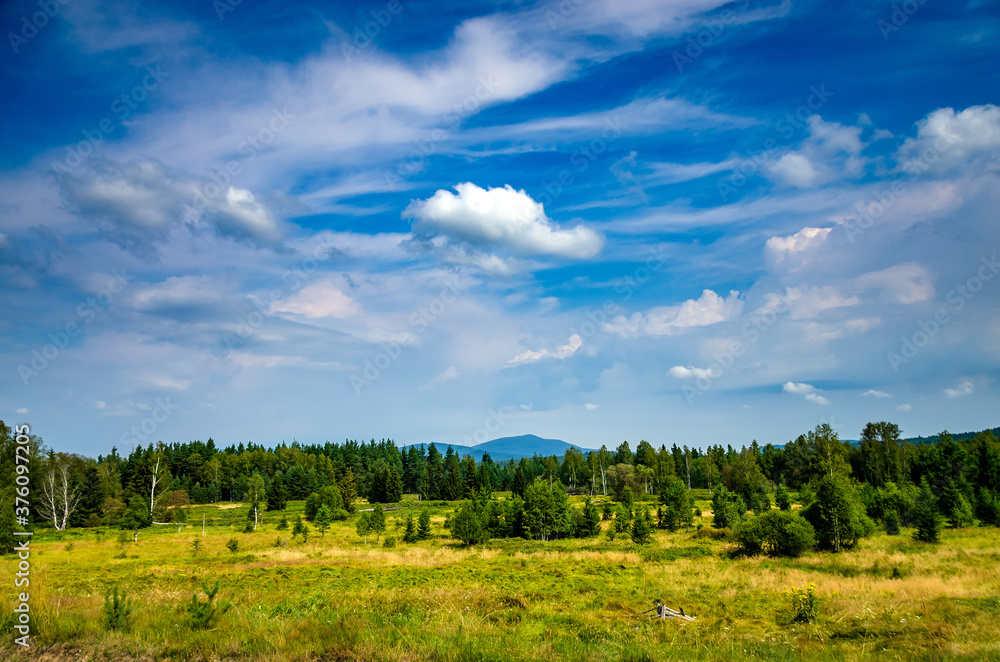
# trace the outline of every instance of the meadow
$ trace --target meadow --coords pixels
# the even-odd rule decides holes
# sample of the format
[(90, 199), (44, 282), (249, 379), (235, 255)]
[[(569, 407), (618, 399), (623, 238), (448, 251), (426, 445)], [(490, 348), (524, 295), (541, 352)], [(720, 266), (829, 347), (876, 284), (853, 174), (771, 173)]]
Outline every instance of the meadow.
[[(691, 531), (655, 532), (652, 545), (638, 546), (626, 538), (542, 541), (507, 539), (467, 548), (449, 537), (443, 522), (459, 503), (419, 503), (409, 496), (387, 516), (388, 526), (381, 538), (364, 541), (354, 532), (355, 517), (334, 524), (322, 537), (313, 526), (306, 543), (275, 527), (283, 515), (291, 521), (304, 509), (301, 501), (289, 502), (286, 511), (268, 512), (256, 533), (243, 533), (247, 508), (237, 503), (191, 507), (187, 524), (141, 529), (137, 542), (119, 543), (116, 528), (37, 532), (31, 544), (32, 648), (14, 646), (9, 596), (4, 606), (2, 659), (63, 660), (531, 660), (583, 660), (1000, 660), (1000, 530), (988, 526), (944, 531), (938, 545), (878, 532), (849, 553), (808, 552), (797, 558), (739, 557), (734, 543), (711, 528), (708, 491), (695, 491), (701, 513)], [(232, 599), (233, 607), (207, 629), (192, 629), (186, 604), (218, 580), (222, 587), (216, 602)], [(117, 585), (134, 606), (128, 630), (108, 631), (103, 622), (105, 596)], [(432, 539), (411, 544), (402, 543), (402, 522), (425, 506), (432, 512)], [(789, 589), (813, 585), (817, 601), (814, 622), (797, 622)], [(656, 619), (645, 613), (656, 598), (697, 618), (691, 622)], [(7, 555), (0, 562), (11, 597), (17, 560)], [(385, 547), (386, 536), (396, 538), (395, 547)], [(239, 549), (226, 547), (235, 537)]]

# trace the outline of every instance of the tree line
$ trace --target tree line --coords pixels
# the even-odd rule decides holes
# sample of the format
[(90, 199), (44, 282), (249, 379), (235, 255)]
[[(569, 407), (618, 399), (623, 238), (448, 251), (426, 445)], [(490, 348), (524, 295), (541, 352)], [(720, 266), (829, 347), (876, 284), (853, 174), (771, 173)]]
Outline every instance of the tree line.
[[(138, 446), (123, 457), (116, 448), (96, 459), (55, 451), (33, 435), (30, 442), (31, 525), (62, 529), (81, 526), (138, 527), (183, 517), (187, 504), (226, 501), (249, 502), (254, 519), (260, 510), (283, 509), (286, 499), (322, 501), (335, 519), (348, 516), (359, 497), (374, 503), (394, 503), (406, 492), (427, 500), (467, 501), (479, 508), (480, 522), (491, 535), (527, 535), (543, 539), (585, 532), (584, 514), (562, 510), (566, 494), (584, 494), (622, 502), (629, 493), (639, 499), (658, 496), (661, 508), (654, 524), (678, 526), (690, 518), (683, 503), (690, 488), (705, 488), (729, 496), (731, 512), (764, 512), (782, 491), (795, 490), (809, 502), (825, 476), (841, 476), (869, 516), (880, 522), (891, 510), (907, 525), (924, 482), (942, 516), (959, 523), (973, 517), (990, 524), (1000, 521), (1000, 444), (992, 430), (959, 440), (943, 431), (932, 444), (903, 441), (895, 423), (867, 423), (857, 444), (841, 441), (831, 426), (823, 424), (783, 445), (752, 443), (737, 450), (729, 445), (655, 447), (642, 439), (633, 450), (625, 440), (612, 451), (605, 446), (591, 452), (569, 447), (562, 456), (537, 456), (495, 463), (487, 453), (480, 461), (431, 444), (401, 448), (391, 439), (305, 445), (295, 442), (270, 448), (250, 443), (218, 448), (213, 440)], [(14, 440), (11, 429), (0, 421), (0, 471), (12, 478), (0, 484), (0, 504), (5, 512), (13, 512)], [(10, 541), (11, 518), (0, 518), (0, 539)], [(497, 508), (510, 508), (513, 500), (521, 500), (522, 514), (498, 512)], [(491, 496), (497, 491), (510, 491), (513, 499), (500, 501)]]

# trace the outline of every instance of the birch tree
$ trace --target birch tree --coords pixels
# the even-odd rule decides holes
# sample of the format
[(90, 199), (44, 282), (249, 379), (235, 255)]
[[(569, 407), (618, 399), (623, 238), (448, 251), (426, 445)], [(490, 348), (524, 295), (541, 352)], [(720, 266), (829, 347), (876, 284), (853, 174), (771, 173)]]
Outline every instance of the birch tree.
[(47, 520), (51, 520), (56, 530), (65, 530), (69, 519), (75, 510), (80, 498), (80, 491), (78, 486), (71, 484), (68, 464), (56, 456), (51, 456), (49, 466), (42, 480), (42, 497), (39, 507), (39, 511)]

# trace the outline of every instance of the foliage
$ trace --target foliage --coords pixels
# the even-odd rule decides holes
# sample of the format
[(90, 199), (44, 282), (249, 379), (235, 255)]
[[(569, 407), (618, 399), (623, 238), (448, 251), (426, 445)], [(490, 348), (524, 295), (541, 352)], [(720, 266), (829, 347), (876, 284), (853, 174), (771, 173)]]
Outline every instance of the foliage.
[(792, 502), (790, 494), (788, 490), (783, 484), (779, 484), (776, 489), (775, 496), (775, 504), (781, 511), (791, 511)]
[(719, 485), (712, 495), (713, 519), (713, 527), (718, 529), (727, 528), (734, 528), (742, 520), (746, 513), (746, 505), (741, 496), (729, 491), (725, 486)]
[(797, 556), (815, 544), (816, 539), (814, 527), (799, 515), (787, 511), (777, 510), (771, 510), (747, 519), (739, 524), (735, 532), (737, 542), (745, 554), (763, 553), (774, 556)]
[(395, 548), (396, 544), (396, 538), (393, 536), (387, 536), (383, 543), (383, 547), (387, 549)]
[(113, 594), (109, 594), (105, 596), (104, 604), (103, 619), (104, 625), (107, 630), (124, 631), (129, 629), (131, 615), (133, 611), (133, 606), (131, 605), (124, 592), (120, 596), (117, 583), (114, 587)]
[(675, 531), (682, 526), (689, 527), (693, 521), (693, 500), (683, 481), (675, 476), (670, 476), (665, 480), (661, 490), (660, 499), (663, 506), (658, 519), (661, 526), (671, 531)]
[(418, 528), (417, 537), (421, 540), (425, 540), (431, 537), (431, 529), (430, 514), (427, 509), (423, 509), (420, 513), (418, 519)]
[(190, 544), (193, 555), (197, 555), (201, 548), (202, 542), (200, 538), (195, 538), (191, 540)]
[(925, 478), (921, 484), (919, 493), (913, 507), (913, 521), (916, 529), (912, 536), (918, 540), (928, 542), (938, 542), (942, 525), (936, 500), (928, 482)]
[(329, 485), (321, 488), (316, 492), (312, 492), (306, 500), (304, 510), (304, 517), (310, 521), (315, 521), (317, 515), (321, 507), (326, 506), (331, 514), (337, 510), (343, 510), (344, 504), (340, 490), (337, 485)]
[(480, 511), (472, 500), (466, 500), (451, 520), (451, 533), (453, 538), (461, 541), (466, 545), (480, 544), (489, 539), (489, 530), (483, 525), (482, 515)]
[(329, 507), (324, 503), (320, 508), (318, 513), (317, 513), (314, 521), (317, 529), (321, 532), (321, 537), (325, 537), (325, 533), (330, 527), (332, 520), (332, 513)]
[(574, 522), (573, 533), (576, 538), (585, 538), (597, 536), (601, 530), (601, 514), (590, 497), (587, 497), (582, 510), (578, 513)]
[(134, 530), (143, 529), (152, 525), (152, 518), (149, 511), (148, 503), (140, 497), (136, 496), (130, 501), (127, 509), (119, 522), (119, 527), (124, 530)]
[(631, 528), (631, 539), (635, 544), (644, 545), (648, 544), (652, 542), (653, 524), (652, 518), (648, 509), (644, 509), (636, 515)]
[(854, 548), (861, 539), (872, 534), (875, 529), (874, 523), (867, 516), (864, 508), (847, 479), (835, 473), (823, 476), (819, 481), (816, 490), (816, 501), (808, 507), (802, 510), (802, 514), (815, 528), (818, 548), (834, 551)]
[(818, 615), (818, 601), (815, 592), (815, 587), (811, 582), (804, 589), (800, 589), (793, 586), (789, 589), (788, 594), (791, 598), (792, 608), (794, 613), (793, 622), (802, 623), (814, 623)]
[(894, 536), (901, 534), (901, 525), (898, 513), (895, 509), (889, 509), (884, 511), (883, 516), (883, 523), (884, 529), (887, 535)]
[[(220, 587), (220, 580), (217, 579), (215, 586), (209, 591), (207, 584), (201, 585), (206, 596), (206, 600), (202, 603), (196, 594), (192, 594), (191, 602), (186, 606), (190, 617), (190, 625), (192, 629), (206, 629), (211, 627), (217, 619), (230, 610), (233, 605), (228, 601), (219, 605), (215, 605), (215, 599)], [(232, 599), (234, 593), (230, 597)]]
[(239, 548), (239, 541), (234, 537), (229, 539), (226, 544), (227, 549), (234, 554), (238, 552)]
[(407, 543), (414, 543), (418, 541), (418, 532), (412, 515), (408, 515), (405, 524), (405, 531), (403, 535), (403, 541)]

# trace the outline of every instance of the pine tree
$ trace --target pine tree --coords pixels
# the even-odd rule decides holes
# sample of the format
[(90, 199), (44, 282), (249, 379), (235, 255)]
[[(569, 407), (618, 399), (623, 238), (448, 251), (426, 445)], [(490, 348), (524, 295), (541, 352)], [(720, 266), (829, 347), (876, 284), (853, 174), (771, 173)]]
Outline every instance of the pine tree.
[(899, 535), (901, 530), (899, 514), (895, 508), (889, 508), (883, 512), (883, 523), (886, 534), (892, 536)]
[(645, 509), (637, 514), (631, 528), (631, 537), (634, 543), (642, 545), (649, 544), (652, 540), (653, 524), (649, 509)]
[(599, 535), (601, 528), (601, 516), (598, 509), (589, 496), (585, 502), (582, 513), (581, 524), (581, 529), (582, 535), (579, 537), (591, 537)]
[(339, 483), (339, 489), (343, 503), (343, 508), (349, 513), (353, 513), (355, 509), (354, 501), (356, 500), (358, 493), (354, 475), (350, 468), (347, 468), (342, 478)]
[(384, 495), (386, 503), (397, 503), (402, 500), (403, 486), (401, 476), (396, 466), (392, 466), (389, 470)]
[(942, 525), (934, 495), (925, 476), (921, 483), (920, 491), (914, 503), (912, 518), (917, 530), (912, 534), (915, 539), (928, 542), (938, 542)]
[(320, 507), (314, 522), (317, 528), (321, 533), (321, 537), (325, 537), (325, 531), (329, 529), (332, 519), (332, 514), (328, 506), (325, 504)]
[(285, 488), (281, 472), (277, 472), (271, 484), (271, 487), (267, 494), (267, 511), (279, 511), (285, 509), (287, 500), (287, 492)]
[(417, 535), (420, 540), (425, 540), (431, 537), (431, 524), (429, 511), (425, 509), (421, 511), (418, 520), (418, 530)]
[(783, 511), (790, 511), (792, 503), (790, 495), (784, 484), (778, 484), (775, 494), (775, 502), (779, 509)]
[(409, 515), (406, 520), (406, 526), (403, 538), (404, 542), (409, 543), (414, 543), (418, 541), (418, 535), (416, 525), (412, 516), (413, 515)]

